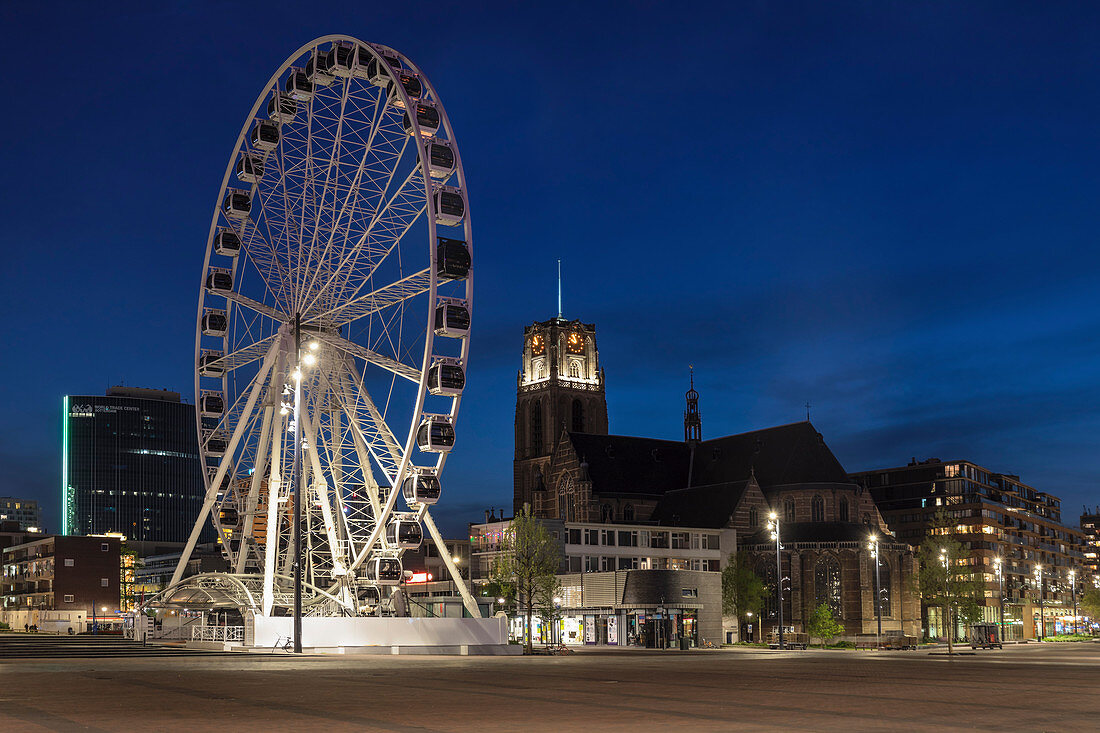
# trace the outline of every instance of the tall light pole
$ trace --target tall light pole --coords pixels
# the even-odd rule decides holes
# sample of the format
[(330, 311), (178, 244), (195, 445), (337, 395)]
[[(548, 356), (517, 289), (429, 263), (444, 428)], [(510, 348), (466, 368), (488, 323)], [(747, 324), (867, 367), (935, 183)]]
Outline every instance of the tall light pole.
[(319, 347), (318, 342), (314, 340), (309, 343), (309, 351), (303, 355), (301, 340), (301, 327), (300, 314), (295, 314), (294, 326), (295, 348), (295, 365), (292, 375), (294, 383), (294, 404), (293, 408), (294, 442), (292, 473), (292, 485), (294, 489), (292, 544), (293, 548), (293, 643), (294, 653), (302, 653), (302, 580), (303, 576), (302, 547), (302, 504), (304, 503), (301, 464), (304, 439), (301, 427), (301, 384), (303, 377), (303, 367), (315, 365), (317, 357), (314, 353)]
[(1075, 570), (1070, 570), (1069, 575), (1071, 583), (1071, 593), (1073, 601), (1073, 633), (1077, 635), (1077, 603), (1075, 579), (1076, 575)]
[(1042, 641), (1045, 634), (1045, 619), (1043, 601), (1043, 573), (1041, 564), (1036, 564), (1034, 571), (1037, 581), (1037, 591), (1039, 600), (1040, 614), (1040, 622), (1039, 631), (1037, 635), (1038, 641)]
[(868, 545), (875, 567), (874, 579), (875, 589), (875, 610), (877, 623), (876, 642), (876, 648), (881, 648), (881, 595), (879, 573), (879, 542), (876, 534), (872, 534)]
[(995, 571), (999, 582), (999, 598), (1000, 620), (1000, 641), (1003, 645), (1005, 633), (1004, 616), (1004, 584), (1002, 562), (1002, 558), (996, 557), (994, 560)]
[(945, 547), (940, 553), (940, 558), (945, 570), (944, 589), (945, 630), (947, 638), (949, 650), (949, 654), (953, 653), (953, 630), (951, 620), (950, 583), (950, 558)]
[(778, 616), (778, 641), (780, 650), (784, 650), (783, 611), (782, 572), (781, 563), (781, 550), (780, 527), (777, 513), (773, 511), (769, 515), (770, 522), (768, 526), (772, 531), (772, 536), (776, 543), (777, 565), (777, 594)]

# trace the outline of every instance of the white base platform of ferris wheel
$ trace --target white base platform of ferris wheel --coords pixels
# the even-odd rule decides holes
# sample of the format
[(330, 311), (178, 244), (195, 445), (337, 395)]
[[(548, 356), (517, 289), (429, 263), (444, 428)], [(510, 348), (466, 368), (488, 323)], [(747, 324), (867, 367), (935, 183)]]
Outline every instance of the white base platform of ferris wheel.
[[(302, 638), (303, 652), (313, 654), (404, 654), (505, 655), (522, 654), (522, 648), (508, 643), (507, 619), (384, 617), (303, 617), (302, 622)], [(186, 642), (186, 646), (232, 651), (285, 653), (284, 648), (292, 634), (292, 617), (257, 617), (248, 620), (239, 639), (194, 639)]]

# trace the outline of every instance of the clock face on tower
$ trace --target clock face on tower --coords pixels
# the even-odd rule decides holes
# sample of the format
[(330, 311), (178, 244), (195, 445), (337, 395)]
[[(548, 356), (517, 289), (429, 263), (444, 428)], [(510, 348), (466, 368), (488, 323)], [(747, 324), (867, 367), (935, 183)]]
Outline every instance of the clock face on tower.
[(533, 356), (542, 356), (545, 352), (545, 340), (543, 334), (535, 334), (531, 336), (531, 351)]
[(575, 332), (570, 333), (567, 340), (567, 352), (571, 354), (575, 354), (579, 355), (584, 354), (584, 338), (579, 332)]

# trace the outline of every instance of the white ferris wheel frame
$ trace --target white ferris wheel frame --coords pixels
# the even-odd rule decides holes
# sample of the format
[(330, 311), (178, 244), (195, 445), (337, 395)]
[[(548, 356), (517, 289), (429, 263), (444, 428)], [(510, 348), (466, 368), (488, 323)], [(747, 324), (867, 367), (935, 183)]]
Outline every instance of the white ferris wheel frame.
[[(346, 376), (352, 379), (341, 386), (346, 390), (359, 390), (368, 408), (377, 412), (354, 361), (362, 358), (364, 373), (368, 363), (373, 363), (417, 384), (417, 394), (408, 432), (402, 445), (381, 414), (373, 427), (378, 438), (372, 442), (351, 413), (347, 414), (349, 430), (362, 465), (359, 469), (365, 477), (374, 471), (365, 453), (370, 453), (391, 484), (384, 505), (372, 494), (373, 505), (377, 506), (373, 528), (346, 565), (340, 568), (334, 542), (337, 520), (323, 505), (325, 529), (329, 536), (334, 571), (352, 578), (372, 556), (399, 557), (403, 551), (385, 547), (384, 531), (395, 511), (394, 507), (404, 479), (412, 473), (410, 463), (416, 444), (417, 431), (425, 416), (429, 369), (433, 365), (435, 334), (434, 313), (440, 301), (436, 245), (438, 241), (435, 193), (445, 183), (461, 190), (465, 206), (462, 222), (463, 239), (472, 257), (473, 250), (472, 230), (466, 182), (460, 154), (451, 124), (437, 92), (421, 69), (403, 54), (387, 46), (366, 42), (346, 35), (326, 35), (304, 44), (284, 61), (263, 87), (244, 122), (230, 155), (215, 204), (208, 235), (198, 306), (195, 345), (196, 370), (195, 375), (196, 425), (204, 467), (206, 490), (204, 502), (168, 588), (177, 586), (208, 519), (212, 520), (232, 565), (230, 572), (240, 574), (243, 569), (245, 550), (243, 544), (236, 555), (230, 548), (214, 507), (218, 503), (223, 481), (233, 465), (235, 455), (250, 424), (262, 423), (256, 453), (258, 462), (269, 449), (274, 457), (280, 450), (280, 428), (285, 422), (275, 415), (278, 396), (273, 394), (277, 375), (290, 371), (286, 360), (286, 325), (291, 316), (237, 293), (239, 283), (234, 278), (232, 294), (211, 292), (206, 286), (206, 278), (212, 272), (216, 233), (223, 222), (222, 203), (227, 193), (233, 189), (235, 167), (242, 152), (249, 150), (245, 142), (251, 128), (261, 117), (262, 104), (281, 92), (281, 85), (288, 71), (326, 44), (351, 44), (354, 49), (367, 48), (378, 63), (384, 63), (383, 54), (398, 58), (404, 68), (415, 74), (424, 87), (420, 98), (410, 98), (400, 82), (394, 85), (414, 128), (408, 140), (415, 144), (423, 186), (424, 206), (392, 244), (395, 250), (409, 230), (422, 216), (427, 224), (429, 257), (425, 290), (424, 270), (362, 296), (356, 294), (352, 304), (359, 307), (361, 315), (355, 316), (355, 308), (346, 303), (336, 308), (348, 308), (349, 322), (389, 307), (375, 302), (396, 298), (393, 303), (427, 294), (427, 306), (424, 350), (418, 371), (332, 333), (314, 334), (327, 347), (343, 350), (351, 365)], [(224, 298), (227, 322), (234, 307), (251, 309), (283, 323), (278, 332), (251, 345), (247, 363), (263, 360), (250, 388), (241, 389), (234, 403), (245, 400), (232, 434), (213, 474), (206, 468), (201, 404), (204, 378), (198, 363), (204, 347), (203, 316), (209, 309), (211, 295)], [(277, 507), (281, 478), (276, 467), (284, 464), (281, 457), (279, 465), (272, 460), (268, 491), (268, 518), (263, 578), (263, 614), (270, 614), (278, 583), (286, 577), (286, 568), (279, 568), (272, 555), (279, 547)], [(428, 137), (422, 135), (415, 111), (417, 100), (431, 97), (439, 116), (439, 131), (444, 132), (454, 156), (454, 173), (444, 181), (437, 181), (429, 174)], [(428, 531), (471, 616), (480, 617), (478, 605), (464, 582), (426, 505), (414, 503), (409, 508)], [(309, 491), (302, 476), (307, 466), (324, 483), (325, 468), (316, 446), (308, 446), (316, 426), (310, 423), (309, 409), (298, 427), (307, 437), (283, 431), (288, 443), (292, 434), (303, 447), (302, 470), (295, 479), (297, 486), (286, 488), (287, 493), (296, 495), (299, 489)], [(355, 614), (354, 599), (342, 594), (337, 581), (316, 595), (321, 600), (341, 600), (341, 614)], [(465, 291), (460, 297), (455, 291), (448, 295), (464, 301), (472, 323), (473, 268), (465, 276)], [(237, 404), (230, 405), (229, 382), (230, 366), (223, 371), (222, 392), (226, 417)], [(382, 467), (383, 457), (375, 454), (379, 440), (389, 449), (392, 475)], [(469, 336), (468, 332), (461, 340), (459, 361), (465, 368), (469, 363)], [(446, 417), (455, 425), (462, 394), (450, 396), (451, 405)], [(441, 475), (448, 452), (434, 453), (436, 477)], [(257, 183), (251, 183), (254, 205), (265, 206)], [(234, 356), (229, 351), (230, 330), (227, 325), (222, 341), (224, 357)], [(258, 470), (251, 481), (250, 499), (263, 478)], [(413, 177), (417, 167), (415, 163), (407, 178), (394, 194), (394, 198)], [(391, 179), (400, 166), (405, 153), (403, 148), (395, 161)], [(232, 260), (232, 275), (236, 275), (243, 252)], [(366, 151), (358, 169), (361, 175), (366, 164)], [(383, 196), (389, 192), (388, 180), (380, 192)], [(264, 400), (262, 419), (257, 403)], [(307, 104), (311, 120), (313, 97)], [(265, 354), (261, 350), (264, 341), (269, 341)], [(378, 125), (385, 114), (380, 114), (374, 124)], [(272, 419), (280, 421), (272, 428)], [(386, 104), (382, 90), (382, 106)]]

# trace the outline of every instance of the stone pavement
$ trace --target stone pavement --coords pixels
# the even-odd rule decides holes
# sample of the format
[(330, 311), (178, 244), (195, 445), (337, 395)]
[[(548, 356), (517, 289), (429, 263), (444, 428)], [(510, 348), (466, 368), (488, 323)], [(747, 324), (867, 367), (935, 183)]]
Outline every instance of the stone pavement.
[(1100, 644), (1031, 644), (952, 658), (920, 652), (885, 652), (726, 650), (685, 652), (591, 651), (555, 657), (291, 657), (284, 654), (210, 657), (42, 660), (0, 662), (0, 731), (203, 731), (207, 730), (508, 731), (768, 731), (789, 729), (863, 731), (957, 730), (1094, 731), (1100, 727)]

